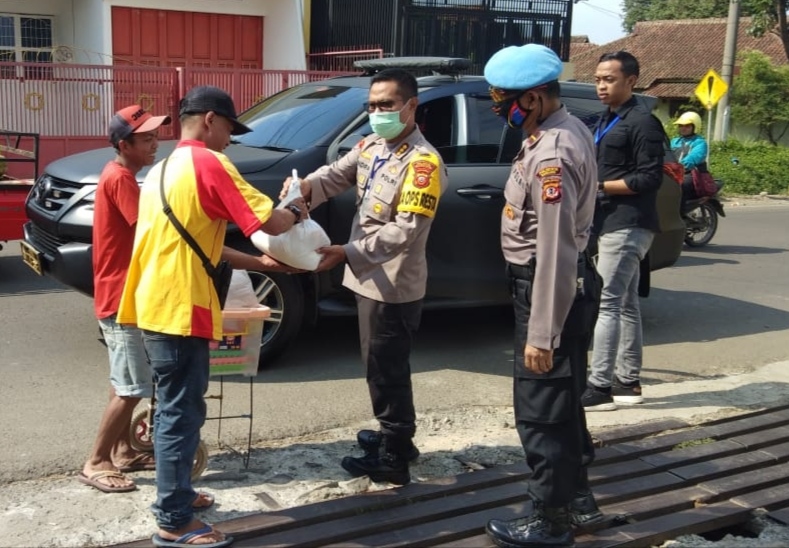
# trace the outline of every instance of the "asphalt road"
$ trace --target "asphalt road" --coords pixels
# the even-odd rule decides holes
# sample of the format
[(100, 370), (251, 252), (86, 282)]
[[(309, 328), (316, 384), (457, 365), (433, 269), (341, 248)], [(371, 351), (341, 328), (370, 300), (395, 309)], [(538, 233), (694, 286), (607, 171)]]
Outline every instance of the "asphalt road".
[[(643, 378), (647, 398), (649, 384), (738, 373), (789, 357), (789, 205), (730, 208), (712, 244), (701, 250), (685, 249), (677, 266), (654, 273), (652, 296), (642, 301), (646, 345)], [(31, 272), (20, 260), (17, 242), (10, 242), (0, 253), (0, 444), (0, 483), (79, 470), (90, 448), (108, 393), (106, 350), (100, 340), (91, 300)], [(250, 383), (242, 377), (229, 377), (221, 386), (215, 379), (208, 392), (215, 395), (223, 389), (223, 416), (252, 413), (253, 440), (270, 439), (319, 431), (370, 419), (369, 401), (358, 356), (355, 319), (342, 318), (323, 321), (316, 330), (305, 333), (291, 351), (255, 377), (250, 405)], [(418, 413), (472, 405), (511, 405), (511, 314), (506, 308), (425, 313), (413, 357), (415, 395)], [(221, 441), (243, 449), (249, 418), (222, 420)], [(202, 432), (208, 444), (216, 443), (218, 420), (206, 424)], [(209, 400), (209, 417), (219, 415), (219, 400)]]

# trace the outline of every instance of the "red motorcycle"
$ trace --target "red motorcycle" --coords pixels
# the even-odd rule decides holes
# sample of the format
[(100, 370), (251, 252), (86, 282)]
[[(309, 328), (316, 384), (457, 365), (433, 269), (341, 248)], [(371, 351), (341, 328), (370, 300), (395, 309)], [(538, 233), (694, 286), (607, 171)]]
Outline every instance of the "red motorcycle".
[(718, 217), (726, 217), (723, 206), (718, 198), (718, 194), (724, 185), (723, 181), (716, 179), (715, 184), (718, 190), (714, 195), (683, 201), (681, 208), (681, 215), (686, 227), (685, 243), (691, 247), (701, 247), (709, 243), (715, 234), (718, 226)]

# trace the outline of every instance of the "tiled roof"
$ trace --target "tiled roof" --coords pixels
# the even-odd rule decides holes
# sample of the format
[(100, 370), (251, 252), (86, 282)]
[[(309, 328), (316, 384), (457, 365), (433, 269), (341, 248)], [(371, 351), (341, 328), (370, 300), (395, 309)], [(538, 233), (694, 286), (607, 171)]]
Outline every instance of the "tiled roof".
[(599, 45), (587, 42), (577, 42), (571, 41), (570, 46), (570, 59), (572, 59), (579, 54), (593, 49), (598, 49)]
[[(631, 34), (610, 43), (584, 50), (571, 50), (570, 60), (575, 66), (575, 79), (582, 82), (593, 82), (598, 59), (604, 53), (620, 50), (627, 50), (638, 58), (641, 72), (637, 86), (638, 91), (661, 97), (686, 97), (692, 94), (696, 84), (711, 67), (721, 73), (726, 27), (726, 18), (650, 21), (637, 23)], [(787, 64), (787, 59), (780, 38), (772, 32), (758, 38), (749, 35), (750, 18), (741, 18), (738, 27), (737, 51), (742, 52), (748, 50), (759, 50), (766, 54), (777, 64)], [(690, 93), (684, 93), (687, 85), (691, 84)]]
[(662, 98), (687, 98), (693, 96), (700, 78), (692, 82), (656, 82), (643, 93)]

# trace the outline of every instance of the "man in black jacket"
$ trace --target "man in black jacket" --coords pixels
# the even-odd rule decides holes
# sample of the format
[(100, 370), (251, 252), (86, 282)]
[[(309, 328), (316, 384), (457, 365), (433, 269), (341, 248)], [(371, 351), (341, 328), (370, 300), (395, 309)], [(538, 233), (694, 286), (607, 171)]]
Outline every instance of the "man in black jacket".
[(642, 331), (638, 291), (640, 262), (647, 253), (658, 225), (656, 195), (661, 183), (665, 134), (661, 124), (632, 94), (639, 75), (639, 63), (633, 55), (624, 51), (604, 54), (600, 59), (595, 76), (598, 97), (608, 108), (602, 115), (594, 130), (598, 168), (598, 203), (594, 224), (598, 239), (598, 269), (604, 283), (599, 314), (595, 328), (591, 370), (582, 402), (586, 411), (604, 411), (616, 409), (616, 404), (631, 405), (643, 402), (640, 380), (642, 361)]

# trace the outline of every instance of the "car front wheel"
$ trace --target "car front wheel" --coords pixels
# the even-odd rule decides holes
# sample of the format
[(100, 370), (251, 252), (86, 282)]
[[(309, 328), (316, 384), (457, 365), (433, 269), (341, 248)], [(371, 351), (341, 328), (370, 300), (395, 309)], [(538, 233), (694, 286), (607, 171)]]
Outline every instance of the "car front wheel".
[(268, 273), (248, 271), (254, 289), (260, 303), (270, 308), (271, 314), (265, 321), (262, 335), (259, 368), (269, 364), (291, 344), (298, 334), (304, 317), (304, 290), (298, 276), (279, 273)]

